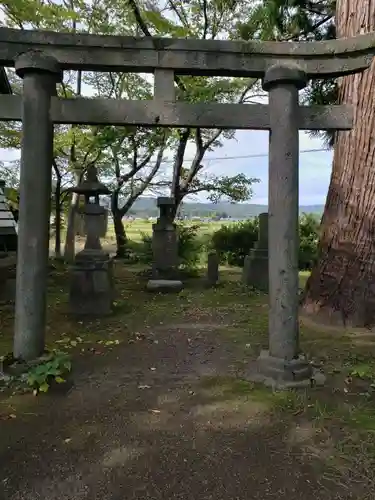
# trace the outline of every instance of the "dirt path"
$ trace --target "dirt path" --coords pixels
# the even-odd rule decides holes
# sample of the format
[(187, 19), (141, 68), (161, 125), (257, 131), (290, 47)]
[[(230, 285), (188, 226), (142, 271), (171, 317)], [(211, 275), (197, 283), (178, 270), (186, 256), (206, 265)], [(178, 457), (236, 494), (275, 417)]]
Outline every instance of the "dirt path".
[(218, 343), (217, 325), (189, 323), (158, 328), (141, 342), (121, 345), (114, 351), (101, 358), (91, 358), (81, 373), (77, 374), (75, 387), (65, 396), (49, 396), (38, 398), (24, 414), (0, 423), (0, 500), (133, 500), (186, 500), (249, 500), (256, 499), (321, 500), (359, 498), (340, 486), (322, 479), (323, 463), (306, 453), (301, 436), (295, 429), (303, 429), (303, 423), (296, 421), (276, 421), (270, 417), (264, 403), (243, 396), (210, 391), (202, 382), (208, 378), (236, 375), (241, 357), (233, 345)]

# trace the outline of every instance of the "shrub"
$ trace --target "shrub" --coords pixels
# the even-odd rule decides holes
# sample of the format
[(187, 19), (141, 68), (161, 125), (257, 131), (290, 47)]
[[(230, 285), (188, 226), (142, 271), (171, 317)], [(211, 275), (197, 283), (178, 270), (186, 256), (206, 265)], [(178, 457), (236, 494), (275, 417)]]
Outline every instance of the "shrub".
[(311, 268), (317, 259), (318, 255), (319, 227), (320, 223), (318, 218), (312, 214), (303, 214), (300, 218), (299, 230), (300, 236), (299, 263), (299, 270), (306, 270)]
[(242, 266), (245, 258), (249, 251), (254, 245), (258, 238), (258, 218), (254, 218), (254, 219), (229, 225), (224, 225), (217, 231), (213, 233), (211, 243), (212, 247), (218, 254), (221, 261), (232, 265)]
[[(244, 259), (258, 239), (258, 218), (253, 218), (255, 219), (223, 226), (212, 235), (211, 244), (212, 248), (219, 254), (221, 262), (227, 263), (230, 265), (243, 266)], [(315, 216), (311, 214), (303, 214), (300, 219), (300, 224), (299, 229), (300, 235), (299, 268), (302, 270), (310, 269), (316, 260), (319, 236), (319, 219)]]

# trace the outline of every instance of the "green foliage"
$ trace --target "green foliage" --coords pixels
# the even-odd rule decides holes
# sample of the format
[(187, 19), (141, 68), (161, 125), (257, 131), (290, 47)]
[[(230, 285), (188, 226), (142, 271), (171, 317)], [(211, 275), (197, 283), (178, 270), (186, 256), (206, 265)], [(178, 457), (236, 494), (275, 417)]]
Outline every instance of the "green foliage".
[(299, 269), (304, 270), (311, 269), (318, 256), (319, 227), (320, 223), (318, 218), (311, 214), (304, 214), (300, 217), (299, 232), (300, 238), (299, 261)]
[(224, 225), (212, 235), (212, 239), (211, 244), (213, 248), (218, 254), (221, 261), (233, 265), (242, 266), (245, 258), (249, 251), (254, 245), (258, 238), (258, 218), (254, 218), (246, 221), (228, 225)]
[(200, 229), (200, 225), (192, 225), (190, 226), (181, 224), (177, 224), (178, 253), (181, 268), (191, 271), (196, 268), (200, 260), (200, 255), (202, 251), (202, 243), (197, 236)]
[[(219, 255), (222, 262), (226, 262), (230, 265), (242, 266), (245, 258), (258, 239), (258, 217), (247, 221), (229, 225), (224, 225), (217, 231), (212, 236), (211, 244), (213, 248)], [(310, 269), (317, 258), (317, 251), (319, 235), (319, 221), (317, 217), (311, 214), (303, 214), (300, 218), (300, 239), (299, 266), (300, 270), (305, 270)]]
[(27, 383), (32, 389), (35, 395), (41, 392), (47, 392), (53, 382), (59, 384), (67, 382), (64, 377), (71, 371), (71, 361), (69, 355), (63, 352), (55, 351), (38, 364), (30, 368), (27, 375)]

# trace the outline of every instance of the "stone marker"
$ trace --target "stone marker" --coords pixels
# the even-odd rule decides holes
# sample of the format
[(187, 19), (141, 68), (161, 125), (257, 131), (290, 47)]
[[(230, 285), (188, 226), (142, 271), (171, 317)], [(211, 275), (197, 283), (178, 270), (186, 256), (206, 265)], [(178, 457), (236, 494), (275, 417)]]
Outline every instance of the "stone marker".
[(211, 287), (217, 286), (219, 281), (219, 258), (216, 252), (211, 252), (208, 254), (207, 265), (207, 285)]
[[(71, 269), (71, 281), (69, 303), (71, 314), (77, 317), (93, 317), (109, 315), (112, 311), (114, 290), (113, 289), (113, 261), (102, 248), (99, 236), (101, 228), (96, 219), (103, 215), (104, 208), (99, 205), (99, 194), (110, 194), (108, 189), (98, 181), (95, 167), (90, 167), (87, 172), (86, 179), (83, 183), (70, 191), (85, 195), (85, 205), (84, 210), (87, 236), (84, 249), (76, 255), (74, 264)], [(94, 202), (90, 202), (90, 198), (94, 198)]]
[(15, 252), (17, 249), (17, 224), (11, 211), (6, 198), (5, 193), (5, 181), (0, 180), (0, 252)]
[(152, 273), (154, 279), (170, 279), (174, 280), (178, 278), (178, 245), (176, 227), (173, 216), (173, 212), (175, 204), (174, 199), (169, 197), (158, 197), (157, 204), (160, 210), (160, 215), (153, 227), (152, 245), (153, 253), (153, 260)]
[(17, 257), (15, 253), (0, 252), (0, 302), (15, 302), (16, 284), (16, 265)]
[(242, 278), (242, 283), (247, 286), (252, 286), (255, 288), (264, 292), (268, 292), (268, 281), (269, 283), (268, 274), (268, 213), (261, 213), (259, 216), (259, 227), (258, 240), (255, 244), (253, 249), (251, 249), (249, 255), (245, 257)]
[(151, 292), (158, 292), (162, 293), (175, 292), (180, 292), (183, 288), (183, 283), (178, 280), (167, 280), (157, 279), (153, 279), (148, 281), (146, 289)]

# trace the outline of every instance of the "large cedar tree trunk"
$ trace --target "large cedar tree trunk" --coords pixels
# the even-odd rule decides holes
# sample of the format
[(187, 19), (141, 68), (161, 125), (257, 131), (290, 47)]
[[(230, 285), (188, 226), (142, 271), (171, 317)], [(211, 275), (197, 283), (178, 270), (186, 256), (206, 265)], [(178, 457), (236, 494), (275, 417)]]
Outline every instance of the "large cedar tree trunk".
[[(373, 326), (375, 322), (375, 99), (375, 63), (373, 62), (369, 70), (359, 75), (349, 76), (341, 79), (339, 85), (341, 102), (353, 105), (355, 110), (354, 127), (350, 132), (341, 132), (337, 134), (331, 179), (321, 227), (320, 258), (307, 283), (303, 305), (304, 312), (323, 322), (348, 326)], [(337, 33), (339, 37), (348, 37), (375, 30), (375, 0), (338, 0), (337, 4), (336, 19)]]
[[(355, 111), (354, 126), (351, 132), (338, 132), (335, 147), (332, 174), (321, 227), (320, 258), (307, 283), (303, 305), (303, 311), (323, 322), (348, 326), (373, 326), (375, 322), (375, 78), (375, 62), (364, 74), (342, 78), (339, 83), (340, 101), (354, 106)], [(337, 4), (336, 19), (337, 33), (339, 37), (349, 37), (375, 30), (375, 0), (338, 0)]]

